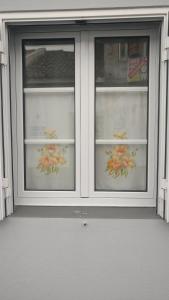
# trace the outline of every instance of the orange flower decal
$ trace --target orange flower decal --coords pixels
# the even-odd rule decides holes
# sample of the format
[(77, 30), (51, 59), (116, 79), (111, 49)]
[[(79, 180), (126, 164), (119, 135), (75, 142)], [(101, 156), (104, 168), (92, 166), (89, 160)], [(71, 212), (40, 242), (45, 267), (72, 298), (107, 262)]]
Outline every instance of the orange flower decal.
[[(66, 147), (54, 144), (46, 144), (41, 148), (37, 150), (41, 153), (39, 160), (38, 161), (37, 169), (39, 169), (41, 173), (42, 172), (47, 175), (54, 173), (58, 173), (61, 166), (65, 164), (66, 162), (65, 157), (64, 159), (64, 154), (66, 150)], [(53, 139), (57, 138), (55, 130), (47, 129), (44, 132), (46, 138)]]
[(116, 155), (121, 156), (123, 156), (126, 152), (127, 154), (128, 148), (128, 146), (122, 145), (117, 145), (119, 146), (115, 146), (113, 149), (113, 151)]
[[(106, 170), (110, 176), (111, 175), (114, 178), (116, 178), (120, 176), (125, 176), (125, 178), (128, 174), (129, 170), (130, 170), (137, 166), (136, 165), (135, 158), (137, 149), (134, 150), (136, 151), (130, 151), (129, 146), (127, 145), (115, 145), (117, 146), (113, 146), (111, 151), (106, 151), (106, 154), (109, 155), (109, 158), (107, 162), (106, 169)], [(121, 139), (127, 138), (127, 134), (122, 132), (122, 133), (118, 134), (120, 133), (114, 134), (115, 139), (116, 138)]]

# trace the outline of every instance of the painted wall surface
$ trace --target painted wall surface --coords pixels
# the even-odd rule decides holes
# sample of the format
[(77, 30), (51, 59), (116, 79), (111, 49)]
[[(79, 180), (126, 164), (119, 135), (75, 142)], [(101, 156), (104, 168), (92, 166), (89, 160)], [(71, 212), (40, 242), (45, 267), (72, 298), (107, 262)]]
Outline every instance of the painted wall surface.
[[(83, 226), (83, 220), (79, 218), (72, 218), (73, 214), (77, 214), (78, 209), (72, 213), (60, 208), (42, 208), (38, 209), (30, 208), (21, 209), (1, 223), (0, 228), (0, 300), (7, 300), (169, 300), (169, 225), (162, 220), (155, 216), (155, 212), (151, 214), (149, 210), (143, 209), (122, 209), (112, 208), (102, 214), (96, 209), (101, 218), (93, 218), (94, 213), (89, 209), (87, 217), (88, 226)], [(58, 215), (66, 218), (57, 218)]]
[(131, 7), (141, 7), (162, 6), (169, 6), (169, 0), (129, 0), (92, 0), (94, 1), (88, 0), (61, 0), (63, 1), (55, 0), (28, 0), (30, 1), (24, 0), (0, 0), (0, 11), (19, 11), (26, 10), (24, 11), (37, 10), (52, 10), (75, 9), (80, 9), (103, 8), (117, 8), (126, 7), (124, 8)]

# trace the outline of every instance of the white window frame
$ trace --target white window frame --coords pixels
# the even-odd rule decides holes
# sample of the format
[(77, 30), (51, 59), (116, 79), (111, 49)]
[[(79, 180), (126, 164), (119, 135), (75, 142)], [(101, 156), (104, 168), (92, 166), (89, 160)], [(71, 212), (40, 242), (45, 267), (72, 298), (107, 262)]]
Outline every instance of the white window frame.
[[(40, 12), (36, 11), (32, 12), (26, 12), (22, 11), (18, 12), (14, 12), (0, 13), (0, 22), (1, 38), (6, 54), (8, 51), (8, 31), (9, 25), (25, 25), (34, 24), (38, 25), (63, 23), (68, 22), (73, 22), (76, 20), (93, 20), (97, 22), (101, 22), (104, 20), (107, 22), (125, 22), (129, 21), (131, 22), (138, 21), (142, 22), (151, 21), (161, 21), (161, 41), (160, 54), (161, 58), (160, 67), (160, 111), (159, 122), (160, 128), (159, 133), (158, 174), (158, 185), (157, 208), (157, 213), (163, 217), (164, 199), (164, 190), (161, 186), (161, 179), (164, 178), (165, 150), (165, 131), (166, 121), (165, 117), (166, 105), (166, 45), (166, 39), (168, 36), (168, 21), (169, 7), (154, 7), (150, 8), (109, 9), (103, 9), (60, 11)], [(6, 124), (4, 130), (6, 138), (4, 144), (6, 160), (8, 161), (8, 165), (6, 164), (7, 173), (10, 177), (12, 166), (10, 159), (11, 152), (10, 141), (11, 137), (8, 124), (10, 124), (10, 109), (7, 109), (7, 113), (5, 119)], [(9, 89), (10, 85), (9, 80), (9, 71), (8, 73), (9, 63), (8, 56), (7, 53), (4, 57), (6, 64), (3, 68), (2, 76), (3, 90), (3, 103), (10, 108), (10, 102)], [(101, 203), (93, 201), (89, 203), (85, 201), (79, 201), (74, 198), (69, 205), (98, 206), (106, 206), (106, 204), (102, 202)], [(61, 202), (55, 203), (49, 202), (48, 205), (67, 205), (68, 203), (63, 198)], [(43, 201), (36, 203), (30, 201), (29, 203), (24, 202), (21, 204), (30, 205), (44, 205)], [(10, 204), (11, 208), (9, 208), (8, 213), (12, 213), (12, 195), (10, 198)], [(11, 191), (13, 186), (12, 181), (10, 179), (9, 184)], [(125, 207), (130, 205), (123, 203)], [(169, 197), (165, 200), (169, 202)], [(85, 190), (84, 195), (87, 194)], [(134, 202), (132, 206), (135, 206)]]
[(13, 189), (12, 163), (12, 155), (11, 136), (11, 132), (10, 99), (9, 66), (7, 57), (9, 53), (8, 50), (8, 31), (0, 16), (0, 29), (1, 47), (1, 51), (0, 55), (1, 59), (0, 65), (1, 69), (1, 82), (0, 86), (1, 100), (1, 117), (0, 119), (1, 141), (0, 161), (1, 159), (0, 176), (1, 176), (0, 181), (0, 201), (1, 215), (0, 219), (3, 219), (13, 213), (14, 206)]
[[(23, 39), (52, 38), (64, 38), (73, 37), (78, 44), (80, 40), (80, 33), (68, 32), (54, 34), (48, 33), (27, 33), (17, 34), (15, 38), (16, 60), (17, 72), (15, 76), (16, 80), (16, 102), (12, 109), (16, 111), (13, 122), (13, 127), (16, 128), (17, 136), (12, 137), (17, 143), (17, 149), (14, 149), (15, 156), (15, 164), (14, 169), (17, 168), (17, 176), (14, 176), (15, 188), (15, 203), (20, 204), (25, 203), (30, 201), (35, 203), (41, 201), (47, 205), (50, 197), (55, 199), (51, 200), (57, 203), (59, 197), (67, 199), (68, 203), (71, 203), (71, 198), (75, 197), (90, 198), (85, 200), (86, 202), (97, 205), (98, 203), (104, 205), (123, 205), (124, 203), (128, 205), (138, 205), (155, 206), (156, 194), (156, 164), (153, 163), (157, 161), (156, 152), (157, 134), (157, 122), (154, 121), (157, 117), (157, 107), (158, 101), (154, 87), (154, 79), (150, 80), (149, 88), (150, 88), (149, 94), (150, 96), (149, 105), (151, 113), (149, 118), (151, 126), (149, 132), (149, 160), (148, 165), (150, 166), (148, 174), (149, 181), (148, 192), (95, 192), (94, 189), (94, 124), (94, 96), (95, 92), (94, 73), (94, 38), (98, 36), (102, 37), (109, 36), (150, 36), (150, 69), (153, 74), (155, 73), (154, 69), (157, 55), (153, 50), (157, 48), (157, 44), (152, 44), (159, 42), (154, 38), (158, 35), (155, 30), (140, 30), (138, 26), (137, 30), (126, 29), (126, 31), (122, 30), (115, 31), (111, 29), (104, 31), (83, 31), (81, 34), (81, 46), (76, 46), (76, 79), (75, 83), (76, 89), (75, 93), (76, 97), (75, 101), (76, 105), (76, 134), (78, 141), (76, 151), (77, 154), (76, 167), (77, 188), (79, 189), (75, 192), (67, 191), (28, 191), (24, 190), (24, 150), (22, 138), (23, 136), (23, 110), (22, 61), (21, 44)], [(81, 73), (82, 79), (79, 81), (80, 75), (80, 59), (81, 61)], [(25, 89), (25, 92), (31, 92), (31, 89)], [(151, 90), (155, 92), (151, 96)], [(81, 133), (80, 130), (80, 121), (81, 123)], [(14, 123), (17, 119), (17, 125)], [(80, 147), (80, 138), (82, 144)], [(81, 106), (81, 115), (80, 112), (80, 104)], [(87, 125), (89, 120), (89, 128)], [(81, 96), (81, 104), (80, 101), (80, 94)], [(82, 153), (79, 152), (81, 148)], [(82, 90), (80, 91), (80, 85)], [(149, 77), (151, 78), (151, 73)], [(14, 148), (16, 144), (14, 143)]]
[[(5, 195), (3, 187), (4, 169), (4, 162), (3, 145), (3, 121), (2, 104), (2, 98), (0, 93), (0, 220), (3, 220), (5, 217)], [(1, 73), (0, 75), (0, 90), (1, 88)]]
[[(57, 33), (33, 33), (17, 34), (15, 38), (16, 60), (16, 66), (15, 83), (17, 87), (16, 90), (15, 104), (13, 100), (13, 111), (15, 111), (13, 121), (14, 132), (13, 140), (15, 141), (13, 144), (15, 159), (15, 164), (14, 168), (18, 171), (13, 174), (17, 174), (14, 178), (14, 183), (15, 187), (14, 191), (15, 195), (15, 204), (21, 204), (24, 199), (29, 202), (29, 197), (35, 200), (41, 198), (43, 203), (47, 205), (49, 197), (53, 198), (80, 197), (80, 79), (80, 45), (79, 40), (80, 36), (78, 32), (59, 32)], [(23, 86), (23, 76), (22, 53), (22, 40), (27, 39), (35, 40), (40, 39), (50, 39), (68, 39), (72, 38), (75, 42), (75, 88), (74, 92), (75, 98), (75, 124), (77, 124), (75, 127), (75, 167), (75, 191), (30, 191), (24, 189), (24, 166), (24, 151), (23, 138), (24, 134), (23, 130), (24, 126), (23, 113), (23, 101), (27, 101), (23, 97), (23, 91), (28, 94), (29, 92), (36, 93), (37, 91), (36, 87), (32, 89), (28, 88), (24, 89)], [(68, 93), (72, 93), (72, 88), (57, 89), (57, 87), (54, 92), (65, 92), (66, 89)], [(50, 93), (54, 89), (48, 88), (49, 89), (43, 88), (37, 90), (44, 93)], [(25, 144), (37, 144), (37, 141), (33, 140), (25, 140)], [(64, 144), (72, 144), (74, 141), (64, 140)], [(40, 144), (46, 143), (49, 141), (41, 141)], [(57, 143), (61, 142), (63, 145), (63, 141), (56, 140)]]
[[(158, 84), (154, 84), (159, 82), (158, 81), (158, 35), (156, 31), (152, 29), (148, 29), (146, 30), (127, 30), (107, 31), (91, 32), (89, 39), (89, 64), (90, 68), (89, 73), (89, 99), (90, 103), (89, 118), (90, 134), (89, 139), (90, 148), (89, 152), (90, 160), (89, 164), (90, 166), (89, 178), (90, 186), (90, 197), (97, 198), (97, 197), (108, 198), (113, 198), (113, 202), (117, 204), (119, 202), (131, 202), (134, 197), (134, 202), (138, 205), (142, 206), (142, 202), (147, 203), (151, 206), (155, 206), (156, 202), (156, 191), (157, 183), (156, 185), (157, 177), (156, 179), (157, 165), (157, 152), (158, 112)], [(94, 176), (95, 172), (94, 167), (94, 159), (95, 147), (94, 143), (95, 135), (94, 129), (95, 101), (95, 89), (94, 66), (95, 57), (94, 56), (94, 39), (97, 37), (130, 37), (134, 36), (138, 37), (141, 36), (145, 36), (149, 37), (149, 76), (148, 99), (149, 114), (148, 115), (148, 154), (148, 172), (147, 176), (148, 184), (146, 192), (137, 192), (132, 191), (127, 192), (95, 191), (94, 182)], [(112, 200), (106, 200), (107, 206)], [(141, 142), (145, 144), (145, 140)], [(129, 90), (127, 87), (126, 92)], [(129, 145), (131, 143), (128, 141)], [(139, 143), (139, 139), (137, 142)]]

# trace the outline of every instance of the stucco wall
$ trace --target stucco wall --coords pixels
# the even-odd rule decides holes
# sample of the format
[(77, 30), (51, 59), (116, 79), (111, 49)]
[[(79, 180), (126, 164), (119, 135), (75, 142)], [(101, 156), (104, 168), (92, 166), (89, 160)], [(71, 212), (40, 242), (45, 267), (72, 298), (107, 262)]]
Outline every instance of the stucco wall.
[(131, 0), (125, 1), (127, 0), (92, 0), (94, 1), (88, 0), (83, 1), (81, 0), (61, 0), (63, 1), (55, 0), (28, 0), (30, 1), (24, 0), (0, 0), (0, 11), (9, 11), (32, 10), (51, 10), (74, 9), (79, 9), (102, 8), (109, 8), (132, 7), (138, 7), (165, 6), (169, 6), (169, 0)]
[(82, 218), (72, 217), (78, 215), (78, 208), (72, 210), (57, 208), (19, 208), (13, 216), (6, 219), (0, 226), (0, 300), (7, 300), (169, 300), (169, 294), (169, 225), (162, 220), (155, 216), (155, 211), (149, 209), (113, 208), (105, 210), (99, 209), (87, 209), (87, 219), (88, 225), (84, 227)]

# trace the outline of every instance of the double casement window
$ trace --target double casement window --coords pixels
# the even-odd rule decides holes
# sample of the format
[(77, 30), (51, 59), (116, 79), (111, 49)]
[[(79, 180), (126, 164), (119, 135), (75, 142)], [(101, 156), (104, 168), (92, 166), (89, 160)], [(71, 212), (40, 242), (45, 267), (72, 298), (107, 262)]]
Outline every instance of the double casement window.
[(16, 33), (14, 39), (14, 49), (15, 65), (13, 69), (13, 75), (15, 82), (15, 97), (12, 102), (14, 167), (14, 191), (16, 204), (53, 204), (68, 205), (85, 203), (91, 205), (118, 205), (155, 206), (156, 201), (157, 181), (158, 92), (158, 54), (159, 42), (156, 30), (131, 29), (121, 30), (110, 28), (106, 30), (94, 29), (87, 30), (63, 31), (52, 33)]
[(5, 208), (9, 215), (12, 211), (12, 198), (15, 205), (102, 206), (136, 206), (155, 207), (158, 203), (158, 213), (162, 216), (166, 215), (168, 194), (167, 189), (168, 164), (167, 115), (167, 85), (167, 44), (164, 40), (166, 26), (160, 27), (160, 22), (142, 23), (106, 23), (78, 23), (71, 25), (16, 26), (2, 27), (2, 40), (7, 53), (1, 56), (1, 100), (2, 108), (0, 116), (0, 137), (1, 141), (0, 156), (0, 170), (1, 174), (0, 187), (0, 206), (2, 213), (0, 219), (4, 217)]

